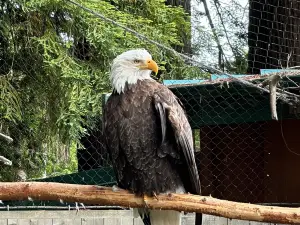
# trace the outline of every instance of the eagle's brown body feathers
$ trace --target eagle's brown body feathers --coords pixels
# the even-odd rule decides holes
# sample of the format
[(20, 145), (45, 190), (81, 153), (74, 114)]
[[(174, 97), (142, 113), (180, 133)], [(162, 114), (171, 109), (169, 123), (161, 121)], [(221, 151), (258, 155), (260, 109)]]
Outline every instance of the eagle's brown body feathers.
[(119, 94), (114, 91), (110, 97), (105, 107), (104, 116), (104, 126), (107, 144), (119, 186), (132, 191), (137, 194), (145, 194), (150, 195), (171, 192), (189, 192), (195, 194), (200, 194), (200, 183), (194, 157), (193, 146), (192, 132), (186, 116), (179, 102), (173, 93), (166, 87), (151, 79), (140, 80), (135, 84), (126, 86), (124, 93)]

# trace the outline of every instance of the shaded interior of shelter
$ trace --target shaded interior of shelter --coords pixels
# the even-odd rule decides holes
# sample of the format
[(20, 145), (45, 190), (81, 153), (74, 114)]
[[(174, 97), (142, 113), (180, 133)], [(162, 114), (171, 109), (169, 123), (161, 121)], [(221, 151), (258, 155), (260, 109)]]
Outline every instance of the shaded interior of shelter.
[(300, 125), (300, 120), (293, 120), (272, 121), (243, 124), (216, 126), (208, 126), (200, 128), (201, 146), (201, 151), (196, 154), (197, 162), (199, 169), (203, 195), (211, 195), (214, 197), (223, 199), (243, 202), (260, 203), (300, 203), (300, 197), (299, 193), (300, 185), (300, 181), (297, 177), (300, 170), (300, 139), (297, 129)]
[(299, 106), (292, 107), (279, 100), (277, 102), (278, 121), (272, 120), (269, 99), (269, 94), (260, 92), (256, 89), (243, 86), (238, 83), (230, 83), (228, 87), (220, 87), (220, 84), (191, 86), (187, 87), (179, 86), (170, 89), (182, 100), (192, 128), (200, 132), (200, 151), (196, 151), (196, 159), (199, 170), (203, 195), (211, 195), (217, 198), (242, 202), (259, 203), (300, 203), (298, 171), (300, 171), (300, 140), (297, 130), (300, 125)]

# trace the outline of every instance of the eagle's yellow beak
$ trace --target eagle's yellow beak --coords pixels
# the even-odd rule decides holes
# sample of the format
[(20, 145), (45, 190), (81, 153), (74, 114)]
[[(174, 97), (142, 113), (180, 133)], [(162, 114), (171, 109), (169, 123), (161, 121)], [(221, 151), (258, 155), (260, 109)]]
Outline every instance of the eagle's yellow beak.
[(153, 60), (152, 59), (148, 59), (147, 61), (146, 59), (146, 65), (139, 68), (144, 69), (148, 69), (154, 71), (157, 76), (158, 71), (158, 67), (157, 63)]

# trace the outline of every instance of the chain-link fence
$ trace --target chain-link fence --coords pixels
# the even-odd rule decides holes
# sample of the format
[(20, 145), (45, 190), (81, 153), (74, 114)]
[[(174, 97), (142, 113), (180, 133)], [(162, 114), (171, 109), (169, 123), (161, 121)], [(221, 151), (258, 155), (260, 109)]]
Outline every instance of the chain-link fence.
[[(161, 47), (136, 38), (131, 32), (101, 19), (96, 15), (68, 2), (46, 1), (37, 2), (33, 1), (24, 2), (7, 0), (1, 2), (0, 15), (0, 152), (1, 158), (0, 181), (51, 181), (67, 183), (104, 185), (111, 186), (116, 183), (113, 170), (104, 144), (102, 128), (102, 109), (110, 89), (108, 77), (110, 63), (115, 56), (129, 48), (144, 47), (149, 49), (161, 69), (157, 80), (170, 88), (183, 104), (193, 130), (196, 160), (200, 175), (202, 194), (224, 199), (244, 202), (276, 204), (292, 204), (300, 202), (298, 191), (300, 184), (297, 178), (300, 162), (298, 130), (299, 75), (295, 72), (281, 74), (277, 91), (277, 112), (279, 120), (273, 120), (270, 102), (269, 83), (264, 82), (270, 75), (271, 70), (297, 66), (299, 54), (299, 1), (250, 1), (243, 8), (237, 0), (226, 4), (218, 1), (205, 2), (204, 9), (195, 7), (205, 19), (210, 13), (206, 25), (211, 31), (200, 32), (194, 22), (191, 30), (196, 33), (197, 43), (184, 43), (184, 49), (172, 35), (179, 35), (182, 41), (186, 40), (185, 24), (182, 20), (182, 9), (166, 7), (155, 13), (157, 21), (149, 21), (146, 14), (144, 22), (142, 13), (143, 7), (153, 10), (152, 5), (137, 1), (102, 1), (102, 6), (88, 1), (82, 3), (87, 8), (104, 15), (141, 33), (148, 38), (188, 54), (196, 46), (192, 65), (185, 63), (176, 55)], [(75, 203), (56, 202), (39, 202), (30, 200), (26, 202), (3, 202), (3, 204), (44, 207), (66, 207)], [(158, 17), (172, 12), (181, 18)], [(237, 19), (241, 14), (250, 19), (242, 23)], [(231, 9), (239, 7), (240, 11), (235, 13)], [(197, 15), (192, 3), (192, 14)], [(180, 25), (170, 24), (173, 20)], [(134, 18), (134, 13), (141, 16)], [(249, 31), (242, 30), (249, 26)]]

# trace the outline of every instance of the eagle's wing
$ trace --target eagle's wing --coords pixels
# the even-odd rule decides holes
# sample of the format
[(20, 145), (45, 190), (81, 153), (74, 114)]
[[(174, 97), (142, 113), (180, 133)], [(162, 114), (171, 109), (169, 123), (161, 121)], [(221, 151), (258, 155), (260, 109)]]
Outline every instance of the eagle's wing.
[(126, 167), (126, 161), (125, 157), (120, 150), (120, 137), (119, 124), (120, 122), (119, 111), (116, 109), (120, 102), (120, 98), (113, 93), (109, 98), (104, 108), (103, 117), (103, 128), (105, 139), (105, 144), (109, 154), (110, 159), (113, 163), (113, 168), (120, 188), (127, 188), (122, 185), (124, 177), (124, 173), (130, 173)]
[(162, 85), (158, 85), (160, 86), (154, 94), (154, 99), (155, 107), (160, 117), (162, 133), (162, 137), (164, 138), (166, 134), (165, 133), (167, 129), (168, 123), (170, 123), (173, 130), (176, 141), (179, 148), (182, 151), (187, 164), (190, 178), (194, 191), (199, 194), (201, 193), (201, 188), (200, 181), (194, 155), (193, 140), (192, 131), (189, 123), (185, 113), (179, 102), (174, 94), (166, 87)]

